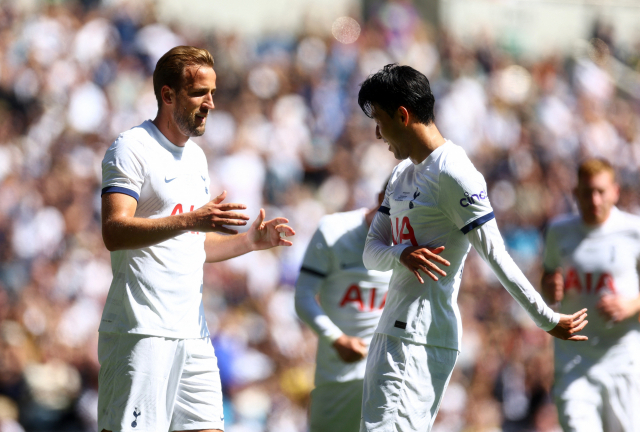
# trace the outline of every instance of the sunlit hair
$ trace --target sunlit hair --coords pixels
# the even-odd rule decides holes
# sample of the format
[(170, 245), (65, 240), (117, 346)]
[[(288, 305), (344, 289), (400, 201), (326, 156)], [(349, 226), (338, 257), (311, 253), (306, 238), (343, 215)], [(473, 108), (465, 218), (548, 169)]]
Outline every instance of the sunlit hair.
[(173, 48), (163, 55), (157, 62), (153, 75), (153, 84), (155, 96), (160, 107), (162, 103), (161, 90), (164, 85), (168, 86), (177, 92), (185, 85), (185, 69), (191, 66), (208, 66), (213, 68), (214, 61), (212, 56), (206, 49), (202, 49), (190, 46), (178, 46)]
[(409, 66), (400, 66), (396, 64), (388, 64), (382, 69), (369, 77), (362, 83), (357, 102), (365, 114), (372, 119), (374, 112), (374, 103), (393, 118), (397, 109), (401, 106), (405, 107), (415, 118), (418, 122), (428, 125), (434, 121), (434, 106), (435, 100), (431, 90), (429, 81), (425, 75)]
[(589, 179), (603, 172), (607, 172), (610, 173), (614, 182), (616, 181), (616, 175), (615, 170), (611, 163), (604, 159), (600, 158), (592, 158), (588, 159), (581, 163), (578, 169), (578, 177), (579, 181)]

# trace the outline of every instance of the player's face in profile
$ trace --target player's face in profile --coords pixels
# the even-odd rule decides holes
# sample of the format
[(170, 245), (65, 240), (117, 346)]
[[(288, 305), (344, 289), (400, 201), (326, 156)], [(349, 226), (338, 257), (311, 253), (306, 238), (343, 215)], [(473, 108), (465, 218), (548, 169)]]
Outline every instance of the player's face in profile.
[(374, 108), (371, 115), (376, 123), (376, 138), (381, 139), (389, 145), (389, 150), (393, 153), (395, 158), (399, 160), (405, 160), (409, 155), (408, 150), (404, 144), (404, 140), (401, 139), (400, 120), (398, 119), (399, 113), (392, 117), (384, 110), (380, 108), (377, 104), (374, 104)]
[(580, 178), (575, 193), (583, 220), (588, 224), (597, 225), (604, 223), (608, 217), (613, 206), (617, 203), (619, 196), (619, 187), (615, 181), (611, 173), (604, 171), (590, 177)]
[(176, 103), (174, 111), (174, 119), (181, 133), (186, 136), (191, 137), (201, 136), (205, 133), (206, 120), (209, 110), (214, 109), (213, 98), (216, 88), (216, 75), (213, 69), (207, 66), (190, 66), (185, 71), (185, 79), (186, 83), (183, 87), (177, 94)]

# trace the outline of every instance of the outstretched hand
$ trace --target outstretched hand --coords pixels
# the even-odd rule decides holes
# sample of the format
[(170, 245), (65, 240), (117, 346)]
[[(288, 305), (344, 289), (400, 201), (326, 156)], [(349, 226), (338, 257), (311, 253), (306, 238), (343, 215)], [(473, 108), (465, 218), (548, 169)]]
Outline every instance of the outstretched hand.
[(447, 273), (433, 263), (436, 262), (445, 266), (450, 266), (450, 262), (438, 255), (445, 249), (444, 245), (437, 248), (430, 248), (422, 246), (412, 246), (404, 249), (400, 257), (400, 262), (414, 274), (420, 283), (425, 283), (419, 272), (420, 270), (436, 282), (438, 278), (435, 273), (445, 277)]
[(251, 244), (253, 250), (259, 250), (266, 249), (278, 246), (292, 246), (292, 242), (285, 238), (295, 236), (295, 231), (285, 223), (289, 222), (285, 217), (278, 217), (268, 221), (264, 221), (266, 214), (264, 209), (260, 209), (259, 215), (253, 223), (247, 233), (247, 237)]
[(193, 218), (192, 228), (194, 231), (209, 232), (217, 232), (229, 234), (238, 234), (237, 230), (228, 228), (223, 225), (242, 226), (246, 225), (249, 218), (246, 214), (233, 211), (234, 210), (245, 210), (247, 205), (235, 203), (222, 203), (228, 193), (224, 190), (221, 194), (203, 206), (193, 212), (185, 213), (185, 217)]
[(585, 308), (571, 315), (560, 314), (560, 320), (555, 327), (547, 332), (551, 335), (559, 339), (577, 341), (584, 341), (589, 340), (587, 336), (575, 334), (584, 329), (588, 322), (586, 319), (587, 315), (587, 309)]

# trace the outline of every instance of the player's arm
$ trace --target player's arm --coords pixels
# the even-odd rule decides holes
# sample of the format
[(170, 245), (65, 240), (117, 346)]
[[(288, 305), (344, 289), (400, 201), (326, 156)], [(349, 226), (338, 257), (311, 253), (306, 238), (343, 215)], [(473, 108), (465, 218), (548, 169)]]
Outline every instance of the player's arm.
[(353, 362), (358, 361), (365, 357), (367, 352), (367, 346), (361, 338), (346, 335), (328, 316), (317, 301), (317, 297), (331, 268), (331, 251), (324, 238), (319, 228), (314, 234), (307, 249), (295, 288), (295, 308), (300, 319), (312, 329), (319, 337), (332, 345), (342, 360), (346, 362)]
[(494, 218), (467, 233), (468, 239), (483, 259), (492, 269), (502, 284), (512, 296), (525, 310), (538, 326), (553, 336), (561, 339), (578, 341), (587, 340), (588, 337), (576, 334), (586, 326), (586, 308), (571, 315), (558, 314), (549, 308), (540, 295), (529, 282), (507, 252)]
[(208, 232), (205, 241), (206, 262), (209, 263), (223, 261), (253, 251), (267, 249), (278, 246), (291, 246), (292, 242), (283, 237), (291, 237), (295, 235), (295, 231), (287, 225), (288, 219), (282, 217), (278, 217), (268, 221), (264, 220), (266, 215), (264, 209), (260, 209), (259, 214), (247, 232), (239, 235), (223, 235), (213, 232)]
[(439, 268), (435, 263), (445, 266), (450, 266), (449, 262), (438, 255), (443, 251), (444, 247), (432, 249), (422, 246), (413, 247), (405, 244), (391, 245), (392, 231), (388, 208), (383, 205), (375, 216), (370, 227), (366, 241), (363, 256), (364, 265), (368, 270), (388, 271), (393, 269), (399, 262), (414, 273), (420, 282), (424, 283), (419, 271), (423, 272), (434, 280), (438, 280), (436, 273), (442, 276), (446, 276), (446, 272)]
[(108, 250), (113, 251), (146, 247), (154, 245), (188, 231), (238, 233), (224, 225), (239, 226), (245, 225), (249, 217), (234, 210), (241, 210), (246, 208), (244, 204), (226, 203), (222, 202), (226, 196), (226, 191), (216, 198), (195, 211), (154, 219), (135, 217), (137, 202), (136, 198), (124, 193), (105, 193), (102, 197), (102, 232), (104, 243)]
[(602, 297), (596, 306), (599, 313), (604, 316), (607, 320), (617, 323), (626, 319), (636, 316), (640, 311), (640, 296), (632, 299), (627, 298), (614, 294), (607, 294)]

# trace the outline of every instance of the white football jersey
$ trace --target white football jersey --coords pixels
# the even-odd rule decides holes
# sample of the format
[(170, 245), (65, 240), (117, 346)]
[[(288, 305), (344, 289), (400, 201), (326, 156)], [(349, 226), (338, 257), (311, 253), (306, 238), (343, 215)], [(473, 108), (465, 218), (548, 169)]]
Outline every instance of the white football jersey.
[(616, 324), (609, 322), (597, 311), (596, 306), (602, 296), (608, 294), (616, 294), (632, 300), (640, 295), (640, 281), (638, 273), (640, 262), (640, 217), (623, 212), (614, 207), (608, 219), (601, 226), (590, 227), (585, 224), (579, 215), (563, 216), (552, 222), (547, 230), (544, 259), (545, 271), (552, 272), (558, 268), (562, 269), (564, 280), (564, 297), (560, 305), (560, 312), (568, 314), (587, 307), (589, 323), (581, 333), (589, 337), (589, 341), (582, 343), (573, 343), (555, 339), (555, 349), (557, 370), (562, 370), (579, 354), (582, 364), (592, 364), (612, 355), (618, 351), (626, 351), (635, 346), (635, 350), (639, 349), (640, 323), (636, 316)]
[[(209, 335), (205, 320), (202, 299), (203, 267), (205, 256), (204, 244), (206, 232), (185, 232), (178, 236), (149, 247), (111, 252), (113, 278), (103, 313), (99, 332), (132, 333), (175, 338), (201, 338)], [(204, 152), (190, 139), (183, 148), (172, 144), (150, 120), (120, 135), (108, 149), (102, 163), (103, 176), (102, 193), (123, 193), (138, 200), (135, 217), (144, 218), (159, 218), (195, 210), (210, 201), (208, 168)]]
[(334, 214), (323, 217), (307, 248), (299, 277), (296, 284), (296, 306), (300, 316), (319, 336), (315, 382), (316, 386), (329, 382), (342, 382), (358, 379), (363, 379), (366, 359), (356, 363), (346, 363), (340, 359), (332, 345), (333, 341), (343, 333), (352, 336), (360, 337), (368, 343), (373, 335), (384, 307), (391, 273), (368, 270), (364, 267), (362, 256), (368, 229), (365, 219), (366, 208), (354, 211)]
[[(470, 248), (469, 233), (494, 219), (484, 178), (475, 168), (463, 149), (448, 140), (419, 164), (413, 164), (408, 158), (395, 168), (385, 194), (385, 199), (371, 227), (365, 249), (365, 262), (369, 267), (383, 270), (391, 266), (393, 272), (386, 304), (377, 332), (419, 343), (459, 350), (462, 333), (462, 326), (457, 300), (465, 259)], [(553, 328), (559, 319), (545, 304), (505, 252), (491, 264), (502, 272), (508, 270), (503, 283), (543, 330)], [(398, 261), (405, 247), (418, 245), (434, 248), (445, 245), (445, 249), (440, 255), (452, 264), (443, 268), (448, 275), (435, 281), (424, 275), (424, 284), (420, 283), (414, 274)], [(391, 224), (392, 247), (386, 246), (383, 222)], [(494, 227), (496, 244), (502, 243), (498, 230)]]

